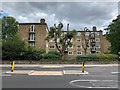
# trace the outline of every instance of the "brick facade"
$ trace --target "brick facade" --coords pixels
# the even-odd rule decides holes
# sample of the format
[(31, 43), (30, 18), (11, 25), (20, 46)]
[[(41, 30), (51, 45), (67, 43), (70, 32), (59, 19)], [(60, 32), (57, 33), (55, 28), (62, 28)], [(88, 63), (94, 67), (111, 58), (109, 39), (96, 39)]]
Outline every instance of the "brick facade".
[[(42, 48), (46, 50), (46, 52), (51, 51), (57, 51), (55, 46), (54, 41), (50, 40), (50, 42), (47, 42), (45, 39), (47, 35), (48, 28), (46, 22), (45, 24), (45, 19), (41, 19), (40, 22), (41, 23), (19, 23), (19, 33), (18, 33), (26, 43), (28, 45), (34, 46), (38, 48)], [(73, 46), (72, 47), (68, 47), (68, 52), (67, 56), (71, 56), (74, 57), (72, 56), (83, 55), (84, 53), (84, 48), (83, 50), (84, 42), (84, 38), (85, 38), (89, 36), (89, 34), (93, 34), (94, 32), (95, 36), (95, 39), (94, 37), (95, 43), (95, 48), (96, 52), (94, 53), (100, 53), (107, 52), (109, 47), (110, 47), (110, 43), (107, 40), (105, 36), (101, 30), (97, 30), (97, 28), (96, 27), (92, 27), (94, 28), (90, 31), (77, 31), (77, 35), (72, 39)], [(91, 52), (91, 48), (94, 48), (92, 47), (91, 46), (91, 41), (92, 43), (91, 39), (89, 42), (89, 46), (87, 50), (87, 54), (90, 54)], [(63, 33), (66, 33), (64, 30)], [(59, 47), (61, 48), (60, 44)], [(85, 34), (85, 37), (84, 36)]]

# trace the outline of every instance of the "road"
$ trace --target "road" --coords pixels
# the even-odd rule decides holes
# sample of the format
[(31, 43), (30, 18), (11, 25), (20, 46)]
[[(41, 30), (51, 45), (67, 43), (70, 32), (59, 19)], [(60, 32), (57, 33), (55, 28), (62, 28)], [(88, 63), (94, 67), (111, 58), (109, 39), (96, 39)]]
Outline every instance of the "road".
[[(102, 66), (104, 67), (85, 67), (85, 71), (86, 71), (90, 74), (84, 75), (73, 74), (65, 75), (33, 75), (8, 75), (8, 76), (4, 74), (2, 77), (2, 87), (5, 88), (118, 88), (118, 67), (116, 66), (106, 67)], [(81, 70), (81, 67), (70, 67), (52, 68), (47, 68), (29, 67), (17, 67), (14, 69), (19, 70), (27, 70), (44, 71), (54, 71), (71, 70)], [(2, 72), (10, 71), (10, 67), (3, 67), (2, 70), (3, 70)]]

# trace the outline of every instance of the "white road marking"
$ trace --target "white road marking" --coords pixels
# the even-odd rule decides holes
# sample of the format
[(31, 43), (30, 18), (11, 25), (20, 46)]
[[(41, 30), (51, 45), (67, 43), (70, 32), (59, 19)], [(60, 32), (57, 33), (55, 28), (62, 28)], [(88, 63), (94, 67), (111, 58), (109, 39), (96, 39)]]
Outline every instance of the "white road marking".
[(119, 74), (120, 72), (110, 72), (113, 74)]
[(119, 88), (117, 87), (101, 87), (97, 86), (99, 87), (86, 86), (81, 86), (73, 83), (80, 81), (82, 82), (85, 81), (95, 82), (98, 81), (104, 81), (105, 82), (109, 81), (112, 82), (110, 81), (118, 82), (120, 81), (110, 80), (72, 80), (74, 81), (70, 81), (69, 84), (70, 84), (77, 87), (84, 88)]
[(1, 76), (0, 74), (1, 78), (3, 76), (10, 76), (12, 75), (8, 75), (2, 74)]

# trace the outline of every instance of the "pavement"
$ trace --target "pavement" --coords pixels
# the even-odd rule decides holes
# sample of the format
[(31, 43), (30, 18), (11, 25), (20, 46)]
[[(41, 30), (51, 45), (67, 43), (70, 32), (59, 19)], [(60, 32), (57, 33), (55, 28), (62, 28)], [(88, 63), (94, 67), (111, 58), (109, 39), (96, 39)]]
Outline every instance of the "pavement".
[[(80, 67), (83, 65), (81, 64), (15, 64), (15, 67), (34, 67), (47, 68), (57, 68), (70, 67)], [(90, 64), (85, 64), (85, 67), (108, 67), (109, 66), (110, 67), (115, 66), (119, 66), (119, 64), (96, 64), (92, 65), (94, 64), (90, 65), (92, 64), (88, 65)], [(11, 65), (9, 64), (4, 64), (0, 65), (0, 67), (11, 67)]]
[[(83, 71), (77, 70), (63, 70), (65, 69), (58, 71), (42, 71), (28, 70), (24, 70), (20, 69), (22, 70), (14, 70), (14, 72), (8, 71), (4, 72), (4, 74), (13, 75), (58, 75), (73, 74), (80, 74), (78, 75), (83, 74), (84, 75), (85, 74), (89, 74), (89, 72), (85, 71), (84, 72), (84, 73), (81, 72)], [(82, 67), (82, 65), (80, 64), (44, 64), (40, 65), (36, 64), (38, 65), (28, 64), (15, 64), (15, 67), (30, 68), (30, 67), (33, 68), (52, 68), (50, 69), (57, 68), (69, 68), (69, 67), (73, 68), (78, 67)], [(99, 64), (97, 65), (85, 65), (85, 68), (88, 67), (86, 68), (91, 67), (109, 67), (118, 66), (118, 64), (101, 64), (103, 65)], [(6, 65), (0, 65), (2, 67), (10, 67), (12, 66), (8, 64)], [(115, 73), (117, 73), (116, 71)]]
[(78, 75), (77, 74), (81, 75), (80, 74), (84, 75), (84, 74), (88, 74), (87, 70), (86, 72), (85, 70), (83, 74), (82, 72), (83, 71), (77, 70), (68, 70), (54, 71), (41, 71), (27, 70), (14, 70), (13, 72), (9, 71), (4, 72), (4, 74), (11, 75), (59, 75), (72, 74), (70, 75), (74, 74)]

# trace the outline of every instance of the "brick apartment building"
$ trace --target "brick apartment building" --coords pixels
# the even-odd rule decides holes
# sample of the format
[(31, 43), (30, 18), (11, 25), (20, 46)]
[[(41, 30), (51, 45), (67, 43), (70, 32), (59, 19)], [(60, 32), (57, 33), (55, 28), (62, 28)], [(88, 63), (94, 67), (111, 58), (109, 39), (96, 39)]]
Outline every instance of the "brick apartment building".
[[(106, 40), (106, 37), (101, 30), (97, 30), (97, 28), (95, 27), (93, 27), (93, 30), (87, 31), (89, 30), (83, 31), (77, 31), (77, 35), (70, 41), (73, 43), (72, 47), (68, 47), (67, 50), (67, 55), (69, 56), (73, 56), (82, 55), (84, 54), (84, 50), (83, 47), (84, 43), (82, 42), (84, 42), (83, 37), (86, 38), (88, 38), (91, 33), (91, 37), (92, 36), (88, 43), (89, 45), (88, 49), (87, 50), (87, 54), (90, 54), (91, 52), (100, 53), (108, 52), (108, 48), (110, 47), (110, 43)], [(48, 43), (45, 39), (48, 34), (48, 27), (46, 22), (45, 24), (45, 19), (41, 19), (40, 22), (41, 23), (19, 23), (19, 30), (18, 34), (20, 35), (27, 45), (28, 45), (38, 48), (42, 48), (46, 50), (46, 52), (51, 51), (55, 51), (57, 50), (55, 46), (55, 44), (53, 40), (50, 40)], [(63, 34), (68, 33), (65, 31), (63, 31)], [(61, 48), (60, 44), (59, 47), (60, 48)]]

